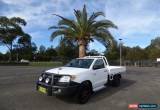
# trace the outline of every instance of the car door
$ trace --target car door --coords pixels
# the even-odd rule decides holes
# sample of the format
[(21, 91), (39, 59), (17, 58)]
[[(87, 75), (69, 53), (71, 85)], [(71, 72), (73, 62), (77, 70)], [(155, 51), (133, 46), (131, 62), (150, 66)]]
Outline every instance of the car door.
[(105, 65), (103, 59), (97, 59), (94, 64), (92, 68), (92, 74), (94, 77), (94, 82), (95, 80), (94, 85), (95, 89), (97, 87), (99, 87), (103, 85), (107, 82), (108, 75), (107, 72), (107, 68), (106, 70)]

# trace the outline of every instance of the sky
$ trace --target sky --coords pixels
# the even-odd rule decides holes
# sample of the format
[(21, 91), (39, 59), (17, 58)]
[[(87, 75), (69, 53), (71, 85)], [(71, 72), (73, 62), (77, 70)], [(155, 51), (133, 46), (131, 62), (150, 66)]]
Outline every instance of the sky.
[[(51, 46), (56, 47), (59, 42), (59, 38), (57, 38), (51, 42), (50, 40), (50, 36), (53, 30), (48, 30), (49, 26), (56, 25), (59, 19), (58, 18), (52, 14), (58, 14), (74, 20), (73, 9), (82, 9), (84, 4), (87, 6), (88, 14), (98, 11), (102, 11), (105, 13), (105, 17), (99, 19), (108, 19), (118, 26), (118, 29), (109, 29), (115, 39), (118, 41), (119, 37), (123, 39), (123, 44), (130, 47), (137, 46), (144, 48), (149, 45), (151, 40), (160, 35), (160, 0), (0, 0), (0, 16), (15, 17), (13, 16), (24, 18), (27, 22), (27, 26), (23, 27), (24, 31), (32, 36), (32, 41), (36, 43), (37, 46), (43, 45), (47, 47)], [(89, 44), (89, 49), (95, 49), (102, 53), (105, 49), (104, 46), (96, 41)], [(0, 46), (0, 52), (5, 53), (8, 49), (4, 46)]]

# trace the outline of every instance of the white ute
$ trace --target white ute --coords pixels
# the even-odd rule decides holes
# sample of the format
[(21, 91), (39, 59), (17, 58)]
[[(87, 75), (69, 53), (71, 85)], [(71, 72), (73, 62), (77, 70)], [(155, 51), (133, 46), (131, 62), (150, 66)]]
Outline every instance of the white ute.
[(37, 82), (37, 90), (41, 92), (45, 93), (49, 95), (75, 95), (78, 102), (82, 104), (87, 102), (93, 92), (97, 91), (106, 87), (107, 87), (108, 84), (114, 86), (118, 86), (120, 85), (121, 73), (127, 72), (126, 71), (126, 67), (120, 66), (110, 66), (105, 56), (87, 56), (86, 57), (74, 59), (67, 64), (61, 67), (55, 68), (48, 70), (43, 73), (42, 73)]

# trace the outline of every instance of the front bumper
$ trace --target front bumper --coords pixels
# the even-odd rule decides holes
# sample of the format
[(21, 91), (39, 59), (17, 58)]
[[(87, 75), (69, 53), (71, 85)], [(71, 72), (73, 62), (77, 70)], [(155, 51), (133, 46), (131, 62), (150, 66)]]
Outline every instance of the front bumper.
[(65, 85), (54, 85), (52, 86), (45, 83), (37, 82), (36, 89), (38, 91), (40, 86), (41, 87), (42, 87), (46, 89), (46, 94), (50, 96), (55, 95), (71, 95), (76, 93), (80, 84), (75, 82), (70, 82), (70, 84), (63, 86)]

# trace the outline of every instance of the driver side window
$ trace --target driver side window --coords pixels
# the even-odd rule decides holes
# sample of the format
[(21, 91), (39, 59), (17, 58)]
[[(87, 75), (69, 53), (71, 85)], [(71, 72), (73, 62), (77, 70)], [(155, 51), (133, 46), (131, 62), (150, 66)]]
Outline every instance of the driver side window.
[(94, 70), (98, 69), (105, 68), (104, 63), (102, 59), (97, 59), (99, 60), (96, 60), (94, 65), (93, 68)]

